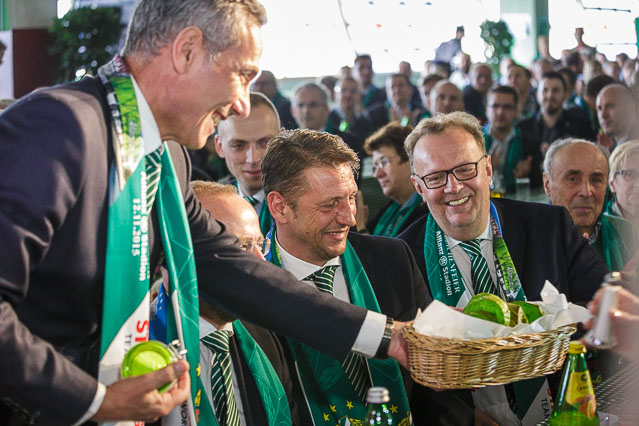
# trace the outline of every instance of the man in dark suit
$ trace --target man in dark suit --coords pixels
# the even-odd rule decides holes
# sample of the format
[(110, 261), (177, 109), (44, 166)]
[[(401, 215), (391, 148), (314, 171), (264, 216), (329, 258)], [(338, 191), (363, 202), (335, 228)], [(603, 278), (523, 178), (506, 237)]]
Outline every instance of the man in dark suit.
[[(233, 392), (230, 397), (236, 401), (238, 416), (242, 418), (241, 424), (250, 425), (280, 424), (275, 420), (286, 423), (300, 424), (296, 406), (292, 394), (293, 390), (290, 372), (285, 360), (283, 347), (274, 333), (257, 326), (241, 321), (221, 310), (212, 308), (204, 301), (200, 299), (200, 365), (202, 369), (201, 376), (208, 379), (215, 366), (215, 358), (224, 356), (224, 352), (218, 353), (210, 344), (210, 340), (224, 335), (224, 330), (230, 334), (229, 343), (229, 353), (232, 361), (230, 367), (235, 379), (232, 383)], [(239, 196), (234, 186), (212, 182), (194, 181), (192, 184), (195, 195), (214, 218), (224, 224), (240, 241), (242, 249), (264, 261), (263, 251), (265, 241), (260, 228), (258, 216), (248, 201)], [(203, 388), (211, 406), (215, 410), (212, 395), (217, 389), (213, 379), (210, 387)], [(224, 424), (223, 417), (228, 413), (221, 413), (216, 410), (215, 414), (218, 424)]]
[[(536, 114), (520, 122), (520, 127), (525, 137), (530, 140), (535, 142), (544, 155), (548, 146), (556, 140), (569, 136), (590, 140), (594, 140), (596, 136), (592, 130), (590, 122), (581, 111), (563, 108), (563, 103), (568, 92), (567, 85), (561, 74), (555, 71), (547, 71), (542, 74), (542, 78), (537, 87), (537, 98), (540, 108)], [(540, 170), (540, 164), (532, 164), (533, 169)]]
[[(381, 335), (392, 327), (368, 322), (367, 311), (298, 285), (294, 277), (243, 252), (236, 240), (204, 211), (189, 187), (190, 164), (184, 147), (202, 148), (218, 122), (230, 116), (246, 117), (250, 111), (247, 87), (258, 71), (261, 43), (260, 27), (266, 21), (263, 7), (254, 1), (192, 1), (188, 4), (155, 0), (143, 0), (137, 4), (123, 53), (103, 68), (100, 77), (34, 93), (7, 109), (0, 118), (0, 232), (4, 242), (0, 247), (0, 391), (3, 407), (0, 423), (9, 423), (9, 417), (22, 416), (48, 425), (127, 420), (153, 421), (195, 395), (196, 350), (189, 351), (190, 365), (182, 360), (160, 371), (121, 381), (114, 380), (123, 355), (135, 339), (146, 340), (149, 324), (139, 315), (148, 310), (149, 271), (155, 271), (167, 243), (189, 266), (181, 270), (189, 279), (178, 282), (183, 296), (204, 298), (211, 306), (308, 343), (340, 359), (352, 349), (381, 357), (390, 353), (406, 362), (398, 326), (392, 339), (383, 338), (381, 346), (365, 338), (357, 339), (362, 327), (374, 329)], [(122, 317), (124, 305), (132, 301), (127, 292), (141, 292), (138, 309), (133, 312), (139, 323)], [(134, 272), (113, 280), (113, 275), (132, 269), (114, 261), (116, 252), (125, 255)], [(103, 321), (113, 321), (116, 313), (124, 334), (103, 326)], [(185, 243), (182, 247), (170, 238), (166, 226), (179, 232)], [(177, 386), (161, 394), (155, 389), (177, 378)], [(188, 318), (189, 336), (198, 334), (192, 318)], [(100, 366), (105, 354), (111, 356), (107, 371)], [(220, 36), (219, 26), (236, 29)], [(103, 373), (111, 377), (102, 384), (96, 378)], [(296, 306), (299, 310), (282, 310), (281, 306)], [(124, 232), (114, 233), (108, 230), (121, 226)], [(115, 288), (122, 303), (111, 297)], [(111, 210), (122, 200), (122, 210)], [(135, 175), (135, 184), (125, 185)], [(118, 340), (117, 348), (108, 343)]]
[(281, 94), (278, 89), (277, 82), (273, 73), (266, 70), (262, 70), (260, 76), (253, 82), (252, 91), (263, 93), (275, 105), (283, 127), (287, 129), (293, 129), (297, 128), (297, 124), (294, 119), (291, 110), (291, 104), (290, 100)]
[(381, 88), (376, 87), (373, 82), (373, 78), (374, 74), (371, 56), (367, 54), (357, 55), (354, 61), (353, 70), (353, 77), (362, 85), (362, 101), (364, 108), (368, 109), (371, 106), (386, 100), (386, 92)]
[[(427, 301), (425, 286), (407, 246), (398, 240), (349, 233), (350, 228), (355, 225), (355, 199), (357, 192), (354, 174), (359, 171), (359, 162), (355, 153), (338, 137), (325, 133), (300, 130), (278, 136), (270, 141), (262, 165), (264, 187), (275, 227), (270, 236), (272, 243), (267, 259), (291, 272), (301, 281), (300, 286), (311, 286), (345, 301), (370, 308), (378, 308), (380, 312), (407, 320), (414, 318), (418, 308), (426, 307)], [(331, 421), (342, 425), (347, 417), (352, 421), (365, 419), (365, 390), (371, 386), (383, 386), (389, 388), (394, 422), (399, 423), (408, 416), (408, 404), (400, 371), (394, 361), (366, 361), (360, 357), (346, 359), (341, 365), (288, 338), (289, 359), (299, 373), (299, 384), (303, 391), (298, 393), (306, 400), (297, 405), (309, 407), (314, 423)]]
[[(592, 298), (607, 271), (585, 239), (578, 233), (565, 209), (543, 204), (526, 203), (503, 199), (491, 200), (489, 187), (493, 172), (490, 158), (487, 154), (479, 122), (466, 113), (452, 113), (425, 120), (408, 136), (405, 146), (411, 162), (415, 188), (429, 206), (430, 215), (421, 219), (399, 236), (411, 247), (433, 297), (453, 306), (464, 307), (473, 294), (481, 292), (495, 293), (508, 300), (539, 300), (545, 280), (549, 281), (572, 302), (585, 304)], [(532, 422), (537, 403), (522, 405), (518, 396), (518, 386), (489, 388), (493, 395), (486, 395), (484, 390), (474, 392), (471, 401), (470, 393), (461, 392), (436, 394), (434, 400), (457, 397), (467, 398), (469, 404), (504, 422), (517, 421), (515, 415)], [(429, 403), (416, 389), (412, 395), (424, 402), (425, 413), (415, 413), (416, 422), (428, 415)], [(508, 401), (512, 395), (518, 402), (518, 413), (510, 411)], [(469, 410), (465, 419), (456, 419), (459, 424), (473, 421), (474, 411)], [(441, 416), (464, 414), (463, 405)]]
[(465, 111), (473, 115), (483, 124), (487, 122), (486, 111), (486, 106), (487, 96), (493, 82), (491, 69), (487, 64), (480, 63), (472, 66), (471, 71), (471, 84), (467, 86), (463, 89), (463, 99)]
[(266, 234), (271, 227), (272, 219), (268, 211), (262, 186), (261, 173), (261, 163), (268, 140), (280, 132), (280, 123), (278, 113), (274, 106), (262, 93), (250, 93), (251, 111), (247, 118), (231, 117), (221, 122), (214, 138), (215, 149), (219, 156), (224, 159), (230, 174), (219, 182), (235, 185), (240, 195), (250, 202), (259, 216), (262, 233)]

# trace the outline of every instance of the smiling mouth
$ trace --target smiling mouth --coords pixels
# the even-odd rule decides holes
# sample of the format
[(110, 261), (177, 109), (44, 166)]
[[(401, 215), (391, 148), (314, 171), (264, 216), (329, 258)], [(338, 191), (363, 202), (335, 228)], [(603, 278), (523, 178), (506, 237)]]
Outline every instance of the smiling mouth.
[(469, 195), (458, 200), (455, 200), (447, 202), (446, 204), (450, 206), (457, 206), (462, 204), (468, 200), (469, 199)]

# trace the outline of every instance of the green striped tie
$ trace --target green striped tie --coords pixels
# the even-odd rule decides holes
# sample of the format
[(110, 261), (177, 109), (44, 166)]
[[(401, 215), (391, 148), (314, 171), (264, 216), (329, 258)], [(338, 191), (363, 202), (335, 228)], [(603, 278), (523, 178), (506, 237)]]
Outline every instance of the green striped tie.
[(258, 199), (254, 197), (249, 195), (245, 195), (244, 197), (253, 207), (259, 203), (259, 201)]
[[(366, 359), (363, 356), (350, 352), (342, 364), (342, 366), (349, 381), (352, 385), (355, 391), (360, 397), (362, 401), (365, 401), (367, 390), (372, 384), (368, 371)], [(304, 281), (312, 281), (319, 290), (333, 295), (333, 280), (337, 265), (329, 265), (304, 278)]]
[(229, 344), (230, 332), (225, 330), (217, 330), (200, 339), (204, 344), (213, 351), (215, 355), (211, 367), (211, 389), (212, 399), (215, 415), (220, 426), (240, 426), (240, 420), (238, 411), (236, 405), (232, 379), (231, 360), (229, 350)]
[(480, 244), (480, 240), (476, 239), (475, 240), (463, 241), (460, 244), (470, 257), (471, 261), (471, 271), (472, 283), (475, 294), (483, 293), (485, 292), (495, 294), (499, 294), (491, 276), (487, 263), (481, 252)]
[(150, 153), (145, 156), (146, 162), (147, 197), (147, 214), (149, 216), (153, 205), (159, 184), (161, 171), (161, 158), (165, 147), (161, 146), (159, 148)]

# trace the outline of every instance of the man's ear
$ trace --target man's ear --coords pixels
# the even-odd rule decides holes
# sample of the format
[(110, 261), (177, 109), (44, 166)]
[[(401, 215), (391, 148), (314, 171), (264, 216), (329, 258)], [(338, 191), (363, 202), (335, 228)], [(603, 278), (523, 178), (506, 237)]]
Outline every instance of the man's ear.
[(424, 201), (424, 190), (421, 184), (420, 185), (421, 179), (415, 175), (411, 175), (411, 180), (414, 186), (416, 191), (420, 196)]
[(217, 153), (220, 158), (225, 158), (224, 153), (222, 147), (222, 142), (220, 139), (218, 134), (215, 134), (214, 137), (214, 143), (215, 149)]
[(547, 174), (545, 173), (543, 173), (543, 184), (545, 193), (548, 198), (551, 199), (550, 180)]
[(266, 197), (269, 209), (273, 218), (277, 224), (285, 223), (289, 222), (287, 218), (290, 208), (287, 203), (285, 198), (279, 192), (275, 191), (271, 191)]
[(177, 73), (182, 74), (187, 72), (191, 67), (195, 61), (198, 55), (205, 54), (204, 37), (201, 30), (194, 26), (189, 26), (180, 31), (173, 41), (171, 53), (172, 57), (173, 65)]

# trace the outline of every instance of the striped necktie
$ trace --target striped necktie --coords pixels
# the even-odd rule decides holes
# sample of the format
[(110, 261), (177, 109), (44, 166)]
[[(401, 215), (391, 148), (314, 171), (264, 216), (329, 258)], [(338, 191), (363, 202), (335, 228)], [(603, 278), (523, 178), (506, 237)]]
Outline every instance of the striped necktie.
[[(342, 364), (342, 366), (348, 379), (355, 391), (360, 397), (362, 401), (366, 400), (366, 393), (368, 389), (372, 384), (368, 371), (366, 359), (361, 355), (350, 352)], [(319, 270), (303, 279), (305, 281), (312, 281), (319, 290), (333, 295), (333, 278), (338, 265), (329, 265)]]
[(165, 147), (161, 146), (145, 156), (146, 162), (147, 198), (147, 214), (149, 216), (153, 205), (159, 184), (161, 172), (161, 158)]
[(234, 390), (232, 380), (231, 360), (229, 350), (229, 344), (230, 332), (226, 330), (216, 330), (201, 339), (201, 342), (214, 352), (214, 356), (211, 368), (211, 390), (213, 406), (216, 418), (220, 426), (240, 426), (240, 420), (238, 411), (236, 406)]
[(259, 200), (255, 197), (249, 195), (245, 195), (244, 197), (254, 208), (259, 202)]
[(472, 283), (475, 294), (483, 293), (485, 292), (499, 295), (498, 290), (493, 281), (486, 261), (481, 252), (480, 241), (481, 240), (476, 239), (468, 241), (462, 241), (460, 244), (462, 247), (470, 257), (471, 261), (471, 273)]

